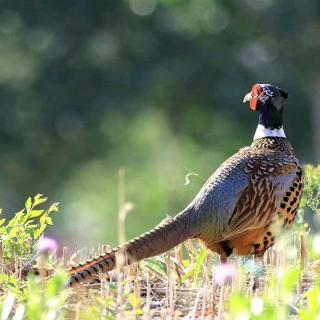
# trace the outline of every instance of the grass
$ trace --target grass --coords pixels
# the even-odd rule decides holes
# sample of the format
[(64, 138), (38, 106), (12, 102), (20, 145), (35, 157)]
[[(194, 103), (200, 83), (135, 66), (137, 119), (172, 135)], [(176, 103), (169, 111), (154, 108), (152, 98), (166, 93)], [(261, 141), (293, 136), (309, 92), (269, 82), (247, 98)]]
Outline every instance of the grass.
[[(95, 314), (97, 319), (105, 317), (105, 319), (135, 319), (139, 316), (143, 319), (215, 319), (225, 319), (228, 314), (230, 319), (309, 319), (317, 319), (313, 317), (302, 318), (303, 312), (310, 313), (308, 296), (313, 289), (316, 301), (316, 311), (311, 315), (318, 315), (320, 311), (320, 289), (317, 285), (318, 278), (316, 263), (312, 261), (307, 261), (301, 250), (301, 243), (297, 238), (292, 239), (284, 238), (264, 256), (264, 268), (259, 267), (259, 261), (255, 261), (251, 258), (246, 259), (234, 258), (229, 262), (230, 266), (225, 271), (218, 258), (201, 247), (194, 248), (192, 243), (180, 246), (163, 256), (146, 260), (140, 263), (138, 267), (126, 268), (123, 273), (115, 271), (110, 274), (110, 280), (104, 280), (99, 284), (88, 284), (73, 291), (70, 299), (74, 300), (73, 309), (73, 318), (86, 319), (86, 313)], [(314, 239), (308, 241), (311, 245)], [(305, 267), (302, 269), (302, 260)]]
[[(297, 221), (293, 230), (283, 235), (274, 247), (268, 250), (262, 260), (234, 257), (230, 259), (228, 265), (221, 265), (219, 257), (201, 248), (195, 241), (188, 241), (173, 250), (158, 257), (147, 259), (133, 266), (111, 272), (108, 279), (102, 274), (100, 283), (86, 284), (74, 289), (66, 288), (67, 276), (65, 270), (69, 264), (83, 260), (108, 248), (104, 246), (85, 254), (82, 249), (74, 253), (65, 248), (63, 257), (57, 258), (54, 253), (54, 244), (43, 237), (46, 227), (52, 223), (51, 217), (58, 209), (58, 204), (53, 204), (47, 209), (41, 209), (45, 204), (47, 199), (40, 195), (28, 199), (24, 208), (10, 221), (0, 220), (0, 239), (1, 243), (0, 270), (0, 319), (161, 319), (227, 319), (236, 320), (259, 319), (300, 319), (305, 320), (320, 319), (320, 234), (315, 233), (304, 221), (304, 212), (310, 208), (316, 215), (320, 214), (320, 167), (306, 166), (306, 189)], [(119, 176), (122, 187), (119, 191), (120, 212), (119, 217), (120, 242), (124, 242), (124, 229), (122, 225), (129, 207), (124, 198), (124, 172), (120, 171)], [(36, 271), (37, 275), (33, 275), (31, 271)]]

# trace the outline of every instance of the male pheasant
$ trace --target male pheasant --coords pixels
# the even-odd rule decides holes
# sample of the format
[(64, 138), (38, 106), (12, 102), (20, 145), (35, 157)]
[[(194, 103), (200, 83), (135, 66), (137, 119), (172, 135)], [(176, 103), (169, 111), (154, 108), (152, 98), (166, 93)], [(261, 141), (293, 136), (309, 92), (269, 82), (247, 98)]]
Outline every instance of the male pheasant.
[(206, 247), (220, 255), (223, 260), (233, 253), (239, 255), (263, 255), (266, 250), (273, 245), (275, 239), (283, 228), (289, 228), (292, 224), (297, 213), (303, 190), (304, 183), (301, 165), (285, 135), (283, 128), (283, 104), (288, 95), (284, 90), (269, 84), (255, 84), (252, 88), (251, 92), (246, 95), (243, 102), (250, 102), (251, 109), (259, 112), (259, 122), (251, 146), (243, 148), (224, 162), (211, 176), (191, 203), (175, 217), (166, 220), (150, 231), (132, 240), (121, 246), (83, 263), (72, 267), (70, 271), (70, 285), (89, 280), (101, 273), (113, 270), (119, 262), (120, 252), (125, 265), (162, 253), (190, 238), (198, 238)]

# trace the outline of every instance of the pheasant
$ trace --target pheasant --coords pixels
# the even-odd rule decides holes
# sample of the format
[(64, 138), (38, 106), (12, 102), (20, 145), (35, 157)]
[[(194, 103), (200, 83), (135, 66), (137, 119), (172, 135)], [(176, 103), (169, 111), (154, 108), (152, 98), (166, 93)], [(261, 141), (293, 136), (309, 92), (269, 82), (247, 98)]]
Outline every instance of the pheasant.
[(197, 238), (209, 249), (218, 254), (224, 260), (233, 253), (237, 255), (251, 255), (262, 256), (266, 250), (273, 245), (276, 237), (281, 233), (282, 229), (291, 227), (298, 210), (303, 191), (304, 182), (302, 168), (283, 130), (283, 105), (288, 96), (286, 92), (278, 87), (268, 84), (254, 84), (251, 90), (244, 98), (243, 102), (249, 102), (251, 110), (259, 112), (259, 120), (252, 144), (248, 147), (244, 147), (224, 162), (210, 177), (190, 204), (173, 218), (168, 218), (150, 231), (112, 250), (78, 265), (74, 266), (69, 270), (70, 276), (70, 286), (85, 281), (91, 280), (99, 274), (113, 270), (118, 265), (128, 265), (143, 259), (160, 254), (174, 247), (188, 239)]

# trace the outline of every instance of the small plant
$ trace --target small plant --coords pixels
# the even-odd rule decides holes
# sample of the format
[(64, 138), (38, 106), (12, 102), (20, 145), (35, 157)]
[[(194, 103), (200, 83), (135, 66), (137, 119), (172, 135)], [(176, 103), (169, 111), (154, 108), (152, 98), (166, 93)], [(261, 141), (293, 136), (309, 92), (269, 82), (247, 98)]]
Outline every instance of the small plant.
[(62, 307), (65, 302), (67, 297), (67, 293), (66, 286), (68, 278), (67, 274), (63, 271), (59, 271), (45, 283), (41, 279), (34, 276), (30, 276), (28, 280), (28, 285), (25, 291), (25, 295), (26, 299), (24, 304), (26, 309), (25, 313), (28, 319), (57, 319), (62, 312)]
[[(289, 319), (292, 315), (296, 314), (298, 309), (295, 306), (299, 297), (296, 292), (296, 288), (299, 284), (301, 277), (301, 271), (299, 268), (291, 267), (287, 267), (281, 271), (281, 269), (275, 270), (269, 276), (269, 284), (266, 288), (266, 291), (258, 296), (249, 296), (240, 291), (231, 294), (229, 305), (231, 319), (235, 320), (239, 319), (266, 320), (270, 320)], [(315, 318), (307, 318), (311, 320)]]
[(303, 306), (299, 311), (299, 315), (301, 320), (311, 320), (315, 319), (316, 320), (320, 319), (320, 289), (319, 285), (309, 290), (305, 295), (307, 302), (306, 306)]
[(8, 271), (14, 271), (18, 268), (17, 263), (21, 265), (30, 260), (31, 260), (35, 253), (36, 243), (44, 232), (47, 226), (52, 224), (51, 214), (58, 211), (58, 203), (54, 203), (46, 210), (38, 208), (39, 206), (48, 200), (40, 194), (38, 194), (32, 199), (30, 196), (25, 203), (25, 208), (16, 213), (14, 217), (7, 222), (5, 218), (0, 219), (0, 234), (1, 254), (4, 264), (2, 268)]
[(310, 165), (306, 165), (304, 168), (305, 175), (305, 179), (304, 196), (302, 199), (300, 207), (304, 211), (308, 205), (314, 212), (316, 212), (319, 216), (320, 214), (320, 165), (316, 166), (317, 167)]
[(64, 271), (59, 271), (45, 283), (42, 279), (34, 276), (30, 276), (23, 285), (18, 283), (17, 279), (12, 278), (13, 285), (8, 286), (9, 283), (3, 288), (4, 292), (0, 299), (0, 314), (2, 320), (12, 319), (13, 315), (15, 320), (26, 319), (58, 319), (62, 312), (62, 307), (67, 297), (66, 285), (67, 279), (67, 275)]
[(67, 276), (65, 272), (58, 272), (46, 282), (40, 277), (30, 276), (26, 277), (37, 257), (44, 257), (54, 249), (54, 241), (50, 239), (41, 238), (48, 225), (52, 225), (51, 214), (58, 211), (58, 203), (53, 203), (47, 210), (39, 208), (41, 204), (45, 203), (48, 199), (39, 194), (32, 198), (28, 198), (25, 204), (25, 208), (16, 213), (14, 217), (6, 223), (5, 217), (0, 220), (1, 269), (0, 278), (0, 317), (4, 320), (13, 318), (16, 320), (27, 318), (28, 319), (57, 319), (61, 312), (62, 306), (66, 298), (66, 291), (64, 290), (66, 286)]

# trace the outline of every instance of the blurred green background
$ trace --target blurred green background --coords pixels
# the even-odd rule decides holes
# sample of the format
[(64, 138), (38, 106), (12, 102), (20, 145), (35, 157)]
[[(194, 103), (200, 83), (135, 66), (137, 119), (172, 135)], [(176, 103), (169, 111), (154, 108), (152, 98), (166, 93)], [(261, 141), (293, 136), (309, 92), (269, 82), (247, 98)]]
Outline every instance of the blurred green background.
[[(224, 159), (252, 140), (257, 118), (241, 100), (255, 82), (273, 83), (287, 90), (290, 94), (285, 111), (286, 132), (303, 163), (320, 161), (320, 2), (316, 0), (303, 1), (267, 0), (98, 0), (41, 1), (1, 0), (0, 5), (0, 134), (1, 143), (0, 203), (6, 213), (19, 210), (27, 196), (43, 192), (51, 201), (61, 201), (61, 211), (55, 218), (55, 225), (49, 232), (63, 244), (78, 245), (104, 243), (117, 244), (118, 184), (118, 167), (126, 168), (126, 200), (134, 203), (134, 209), (127, 215), (127, 237), (135, 236), (153, 226), (169, 214), (174, 214), (186, 206), (207, 178)], [(185, 186), (185, 174), (195, 172), (204, 178), (192, 176), (189, 184)]]

